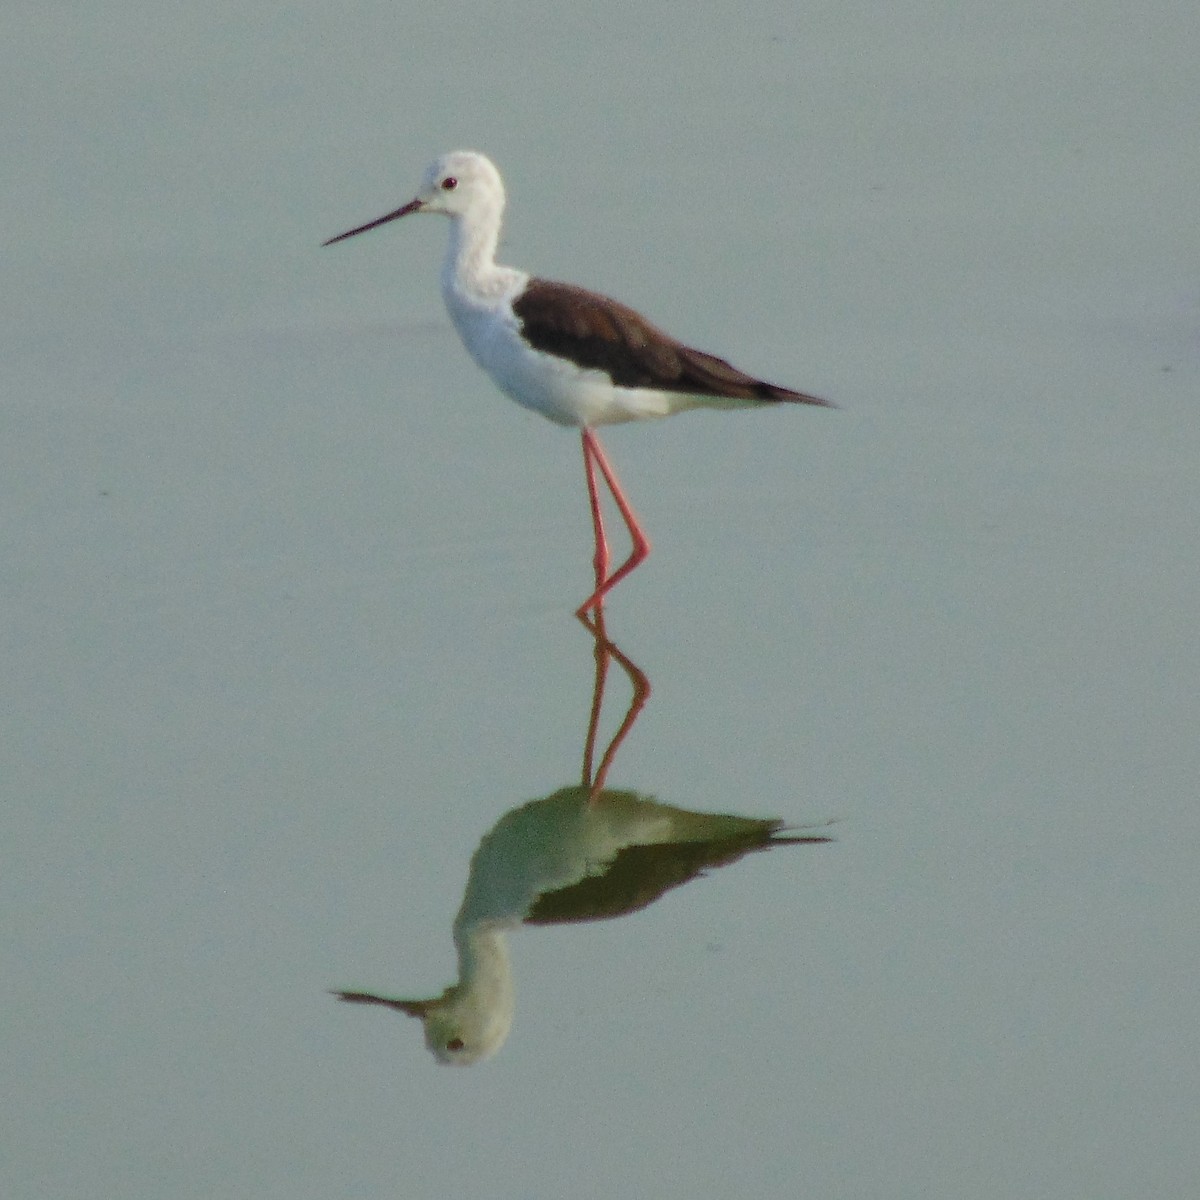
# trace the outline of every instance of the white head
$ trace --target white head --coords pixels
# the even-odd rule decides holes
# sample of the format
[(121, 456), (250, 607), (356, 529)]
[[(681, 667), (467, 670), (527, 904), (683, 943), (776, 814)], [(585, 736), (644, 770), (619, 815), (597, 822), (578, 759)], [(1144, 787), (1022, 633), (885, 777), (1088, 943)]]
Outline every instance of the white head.
[(422, 1021), (427, 1048), (441, 1064), (467, 1066), (489, 1059), (507, 1040), (514, 1019), (514, 999), (510, 976), (504, 975), (498, 988), (451, 985), (438, 997), (420, 1000), (395, 999), (370, 993), (344, 991), (335, 993), (341, 1000), (390, 1008)]
[(439, 213), (460, 218), (470, 213), (488, 214), (497, 224), (505, 203), (504, 186), (498, 170), (486, 156), (474, 151), (455, 151), (442, 156), (427, 168), (416, 197), (400, 208), (373, 221), (345, 232), (323, 243), (329, 245), (413, 213)]
[(461, 214), (474, 207), (502, 210), (505, 202), (505, 191), (499, 171), (487, 157), (475, 151), (455, 151), (442, 156), (427, 168), (415, 201), (421, 207), (416, 211), (445, 213), (449, 215)]

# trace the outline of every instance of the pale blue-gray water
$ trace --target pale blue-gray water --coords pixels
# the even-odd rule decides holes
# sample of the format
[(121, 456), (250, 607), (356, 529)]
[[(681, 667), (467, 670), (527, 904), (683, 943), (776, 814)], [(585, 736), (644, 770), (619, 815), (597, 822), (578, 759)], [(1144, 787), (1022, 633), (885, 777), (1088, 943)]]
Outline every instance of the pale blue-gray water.
[[(0, 547), (2, 588), (0, 1193), (15, 1200), (302, 1200), (360, 1196), (885, 1198), (1191, 1198), (1200, 1184), (1200, 872), (1200, 243), (1195, 4), (753, 3), (687, 13), (668, 5), (267, 5), (10, 4), (0, 45), (4, 143)], [(612, 763), (606, 787), (689, 812), (777, 818), (834, 840), (745, 855), (617, 919), (511, 928), (513, 1022), (493, 1057), (465, 1070), (438, 1066), (404, 1016), (337, 1002), (331, 989), (433, 998), (457, 976), (452, 928), (479, 844), (512, 810), (578, 784), (593, 687), (592, 639), (569, 614), (590, 588), (590, 533), (578, 439), (511, 404), (466, 358), (436, 289), (446, 225), (423, 217), (323, 250), (321, 240), (407, 200), (430, 158), (456, 146), (484, 150), (504, 172), (511, 204), (501, 260), (609, 292), (679, 336), (772, 380), (831, 398), (839, 409), (691, 415), (607, 432), (604, 440), (656, 548), (608, 605), (608, 632), (651, 682), (650, 698)], [(599, 740), (612, 737), (629, 689), (618, 673)]]

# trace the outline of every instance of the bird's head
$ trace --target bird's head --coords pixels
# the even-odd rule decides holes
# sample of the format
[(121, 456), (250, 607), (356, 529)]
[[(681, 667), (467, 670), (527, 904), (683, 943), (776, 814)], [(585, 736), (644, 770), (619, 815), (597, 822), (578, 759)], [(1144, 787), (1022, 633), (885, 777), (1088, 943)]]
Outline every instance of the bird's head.
[(404, 216), (416, 213), (439, 213), (458, 218), (474, 211), (494, 213), (497, 220), (506, 200), (503, 183), (498, 170), (486, 156), (474, 151), (455, 151), (442, 156), (427, 168), (416, 196), (400, 208), (379, 218), (345, 232), (323, 243), (329, 245), (375, 228)]

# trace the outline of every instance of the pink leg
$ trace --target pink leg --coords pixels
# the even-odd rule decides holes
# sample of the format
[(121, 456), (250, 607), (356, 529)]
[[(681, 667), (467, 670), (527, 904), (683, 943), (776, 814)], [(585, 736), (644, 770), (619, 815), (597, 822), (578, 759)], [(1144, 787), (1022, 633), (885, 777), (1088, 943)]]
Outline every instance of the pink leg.
[[(595, 562), (598, 582), (596, 590), (576, 611), (581, 616), (590, 609), (601, 609), (604, 595), (643, 562), (650, 553), (650, 543), (639, 523), (593, 430), (585, 428), (582, 433), (583, 446), (593, 518), (597, 539)], [(593, 466), (598, 466), (628, 530), (632, 543), (632, 549), (629, 557), (616, 572), (606, 578), (601, 578), (608, 566), (608, 552), (600, 514), (598, 491), (595, 480)]]
[(586, 430), (582, 442), (586, 477), (595, 538), (595, 550), (593, 562), (595, 573), (595, 585), (598, 590), (603, 586), (610, 561), (593, 461), (590, 453)]

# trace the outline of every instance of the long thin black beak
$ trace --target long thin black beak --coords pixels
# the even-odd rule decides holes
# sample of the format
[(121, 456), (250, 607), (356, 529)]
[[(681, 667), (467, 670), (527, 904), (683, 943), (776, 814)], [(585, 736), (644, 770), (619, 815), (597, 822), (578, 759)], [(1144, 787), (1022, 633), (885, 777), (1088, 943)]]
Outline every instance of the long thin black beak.
[(419, 210), (422, 206), (420, 199), (414, 199), (400, 208), (388, 214), (363, 225), (347, 231), (323, 242), (322, 246), (327, 246), (372, 229)]

